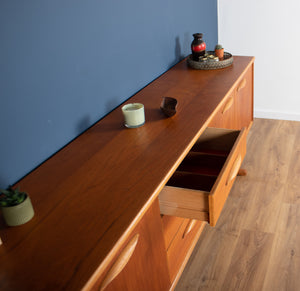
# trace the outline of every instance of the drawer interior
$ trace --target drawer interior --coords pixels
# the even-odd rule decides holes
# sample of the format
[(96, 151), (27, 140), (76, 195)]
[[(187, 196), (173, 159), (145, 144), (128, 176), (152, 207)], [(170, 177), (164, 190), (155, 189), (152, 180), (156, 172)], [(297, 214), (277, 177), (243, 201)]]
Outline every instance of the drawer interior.
[(230, 152), (234, 144), (240, 133), (240, 131), (236, 130), (225, 129), (217, 128), (207, 128), (192, 148), (191, 151), (211, 153), (223, 155)]
[(176, 171), (169, 181), (168, 180), (167, 186), (179, 187), (182, 188), (198, 190), (208, 192), (211, 190), (216, 180), (217, 176), (208, 176), (200, 174), (193, 172), (184, 172)]
[(207, 128), (198, 140), (189, 153), (179, 166), (167, 183), (167, 186), (170, 186), (210, 192), (220, 173), (229, 155), (231, 150), (239, 135), (240, 131), (214, 128)]

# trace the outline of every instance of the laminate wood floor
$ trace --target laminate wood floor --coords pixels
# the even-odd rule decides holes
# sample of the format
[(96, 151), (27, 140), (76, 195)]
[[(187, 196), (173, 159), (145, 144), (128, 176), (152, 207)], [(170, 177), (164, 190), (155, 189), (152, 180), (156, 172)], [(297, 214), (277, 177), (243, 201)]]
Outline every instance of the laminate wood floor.
[(238, 177), (224, 207), (216, 227), (206, 226), (178, 283), (175, 291), (188, 290), (211, 290), (234, 291), (238, 290), (295, 291), (300, 290), (300, 122), (263, 119), (255, 119), (252, 127), (248, 136), (247, 153), (242, 168), (247, 169), (248, 174), (244, 177)]

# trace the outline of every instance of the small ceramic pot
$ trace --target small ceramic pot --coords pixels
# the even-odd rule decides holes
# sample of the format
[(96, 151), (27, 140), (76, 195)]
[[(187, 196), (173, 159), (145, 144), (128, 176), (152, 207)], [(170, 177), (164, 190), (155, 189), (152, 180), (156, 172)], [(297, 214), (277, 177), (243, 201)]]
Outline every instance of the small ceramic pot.
[(5, 221), (8, 226), (15, 226), (24, 224), (33, 218), (34, 214), (34, 212), (30, 198), (27, 196), (25, 200), (21, 203), (15, 206), (1, 207), (1, 210)]
[(221, 61), (224, 57), (224, 48), (220, 49), (215, 49), (215, 56), (219, 58)]

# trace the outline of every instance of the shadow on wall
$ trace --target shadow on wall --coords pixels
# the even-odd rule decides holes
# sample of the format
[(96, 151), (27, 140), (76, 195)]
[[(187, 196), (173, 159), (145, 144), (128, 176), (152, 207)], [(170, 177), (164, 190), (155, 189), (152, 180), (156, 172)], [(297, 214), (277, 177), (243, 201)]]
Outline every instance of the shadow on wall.
[(82, 133), (88, 128), (91, 126), (91, 119), (89, 115), (87, 115), (85, 116), (79, 120), (76, 126), (75, 130), (75, 134), (78, 135)]
[[(75, 135), (77, 136), (81, 134), (95, 124), (91, 121), (91, 116), (88, 114), (87, 114), (79, 120), (75, 128)], [(107, 112), (107, 114), (106, 115), (110, 113), (113, 110), (120, 105), (117, 97), (116, 97), (107, 101), (105, 105), (105, 112)], [(101, 118), (102, 119), (104, 116)], [(0, 181), (1, 183), (1, 179)]]
[(105, 109), (107, 113), (108, 111), (108, 113), (112, 111), (114, 109), (120, 105), (120, 101), (119, 98), (115, 97), (110, 99), (106, 102), (105, 107), (106, 107)]
[(175, 39), (175, 58), (174, 62), (172, 62), (170, 66), (172, 66), (176, 64), (182, 60), (186, 57), (182, 52), (183, 51), (188, 52), (190, 49), (190, 43), (192, 42), (191, 37), (189, 33), (185, 33), (184, 35), (184, 39), (182, 43), (184, 44), (183, 50), (182, 48), (179, 36), (178, 35)]
[(180, 61), (184, 58), (184, 55), (182, 54), (182, 50), (180, 42), (180, 39), (178, 35), (175, 39), (175, 49), (174, 54), (175, 52), (175, 58), (173, 62), (172, 61), (170, 65), (169, 66), (171, 67), (178, 63)]
[(177, 62), (181, 60), (184, 56), (182, 55), (181, 50), (180, 40), (178, 36), (177, 36), (175, 40), (175, 62)]

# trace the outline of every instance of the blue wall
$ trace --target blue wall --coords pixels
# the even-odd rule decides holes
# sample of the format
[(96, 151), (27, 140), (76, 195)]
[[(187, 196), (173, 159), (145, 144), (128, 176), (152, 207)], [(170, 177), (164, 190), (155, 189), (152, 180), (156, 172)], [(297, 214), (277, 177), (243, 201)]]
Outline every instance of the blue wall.
[(0, 188), (14, 183), (102, 117), (190, 53), (190, 45), (193, 33), (202, 31), (209, 50), (217, 43), (217, 0), (90, 0), (28, 0), (24, 1), (10, 0), (1, 0), (0, 5), (0, 130), (1, 137), (0, 146)]

